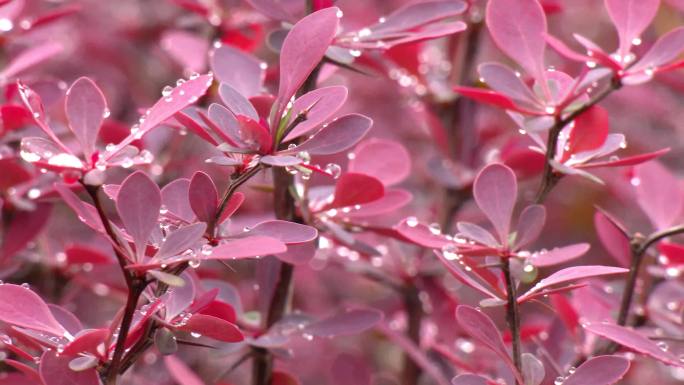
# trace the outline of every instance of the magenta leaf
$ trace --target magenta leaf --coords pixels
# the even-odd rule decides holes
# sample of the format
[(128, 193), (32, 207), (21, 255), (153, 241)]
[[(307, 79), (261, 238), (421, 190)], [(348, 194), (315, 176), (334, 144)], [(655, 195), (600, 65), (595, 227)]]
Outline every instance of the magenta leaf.
[(577, 244), (561, 247), (557, 247), (547, 251), (537, 252), (532, 255), (532, 265), (539, 267), (545, 267), (564, 263), (580, 257), (586, 253), (589, 249), (590, 245), (586, 243)]
[(317, 89), (303, 95), (294, 101), (290, 114), (292, 117), (296, 117), (301, 113), (305, 113), (306, 119), (300, 123), (285, 137), (284, 141), (289, 141), (307, 134), (321, 125), (331, 118), (342, 106), (347, 98), (348, 92), (346, 87), (340, 86), (331, 86)]
[(496, 230), (502, 245), (507, 245), (511, 219), (517, 196), (517, 182), (514, 172), (506, 166), (501, 164), (491, 164), (483, 169), (478, 175), (475, 180), (473, 189), (473, 193), (476, 203), (492, 224)]
[(636, 195), (638, 204), (650, 220), (655, 228), (660, 230), (668, 228), (680, 217), (684, 204), (684, 194), (677, 179), (663, 166), (657, 162), (653, 161), (639, 165), (634, 168), (634, 176), (632, 182), (636, 187)]
[(265, 71), (262, 67), (261, 63), (257, 58), (237, 49), (227, 45), (223, 45), (208, 54), (211, 65), (211, 69), (216, 77), (220, 82), (228, 85), (245, 97), (253, 96), (261, 92), (261, 87), (264, 80)]
[(606, 215), (602, 211), (597, 211), (594, 216), (594, 223), (598, 237), (605, 248), (614, 259), (622, 266), (629, 266), (631, 257), (631, 249), (629, 237)]
[(46, 332), (61, 337), (67, 332), (63, 326), (59, 323), (50, 310), (48, 306), (38, 295), (28, 288), (25, 288), (19, 285), (7, 284), (2, 284), (0, 287), (0, 320), (9, 324), (25, 328)]
[(533, 106), (538, 105), (537, 99), (530, 89), (518, 75), (511, 68), (499, 63), (484, 63), (478, 67), (478, 71), (482, 79), (491, 89), (527, 106)]
[[(60, 43), (54, 42), (46, 42), (39, 44), (33, 45), (22, 52), (9, 62), (0, 73), (0, 78), (5, 79), (11, 78), (32, 67), (52, 57), (57, 55), (63, 51), (63, 47)], [(13, 1), (16, 3), (19, 1)]]
[(0, 261), (6, 260), (20, 251), (32, 240), (41, 233), (42, 229), (46, 226), (51, 216), (52, 210), (52, 205), (48, 203), (39, 203), (30, 211), (18, 210), (13, 213), (11, 221), (2, 229), (4, 233), (0, 245)]
[(598, 385), (612, 385), (621, 379), (627, 372), (630, 366), (630, 361), (624, 357), (616, 356), (597, 356), (588, 360), (581, 365), (569, 376), (563, 382), (564, 385), (583, 385), (587, 384)]
[(656, 15), (660, 4), (660, 0), (605, 0), (605, 5), (618, 33), (620, 43), (618, 53), (623, 58), (628, 55), (633, 44), (634, 39), (639, 38), (641, 34), (648, 26)]
[(348, 167), (348, 171), (369, 175), (374, 177), (381, 181), (385, 186), (390, 186), (398, 183), (404, 180), (411, 172), (411, 159), (407, 150), (400, 143), (383, 139), (372, 138), (359, 143), (354, 150), (354, 156), (350, 161)]
[(277, 220), (272, 220), (259, 223), (248, 231), (246, 232), (249, 236), (260, 235), (271, 237), (279, 240), (287, 244), (291, 244), (309, 242), (315, 239), (318, 235), (318, 231), (313, 227), (292, 222)]
[(191, 222), (194, 217), (194, 212), (193, 212), (188, 198), (189, 192), (190, 180), (182, 178), (170, 182), (161, 189), (162, 203), (165, 209), (170, 213), (187, 222)]
[(218, 193), (215, 184), (208, 174), (198, 171), (193, 176), (190, 182), (188, 196), (192, 209), (199, 220), (203, 222), (212, 223), (215, 221), (218, 210), (219, 201)]
[(69, 364), (73, 357), (65, 355), (59, 355), (52, 351), (46, 351), (40, 358), (39, 370), (40, 376), (45, 385), (100, 385), (101, 383), (97, 372), (94, 367), (92, 368), (80, 371), (75, 371), (70, 368)]
[(675, 60), (684, 49), (684, 27), (678, 27), (660, 37), (635, 65), (629, 68), (630, 73), (634, 73), (647, 70), (656, 71), (660, 67), (665, 65)]
[(515, 239), (516, 248), (523, 248), (535, 241), (540, 235), (546, 220), (546, 210), (544, 206), (540, 205), (530, 205), (523, 210), (519, 216), (516, 231), (516, 241)]
[(632, 329), (607, 322), (601, 323), (589, 323), (582, 326), (588, 331), (608, 339), (636, 352), (649, 356), (666, 364), (674, 366), (684, 367), (684, 363), (682, 363), (676, 355), (666, 349), (661, 348), (658, 344), (640, 333)]
[(196, 245), (206, 230), (206, 223), (200, 222), (201, 223), (196, 223), (176, 229), (168, 234), (155, 256), (154, 258), (163, 259), (175, 256), (182, 253), (188, 249)]
[(115, 154), (122, 148), (141, 138), (154, 128), (158, 126), (191, 104), (195, 103), (199, 98), (203, 96), (211, 85), (213, 77), (211, 74), (192, 76), (188, 80), (165, 93), (145, 114), (142, 122), (133, 133), (120, 142), (112, 153)]
[(431, 0), (405, 5), (385, 17), (383, 21), (368, 28), (372, 31), (373, 36), (377, 37), (407, 31), (441, 19), (453, 16), (457, 16), (465, 11), (467, 6), (465, 2), (459, 1)]
[(224, 342), (229, 342), (233, 343), (242, 341), (244, 338), (238, 327), (231, 323), (220, 318), (208, 315), (200, 314), (194, 314), (187, 322), (178, 327), (179, 330), (194, 332), (213, 339)]
[(384, 194), (385, 189), (382, 183), (373, 177), (362, 174), (352, 173), (346, 173), (341, 176), (337, 182), (334, 194), (334, 199), (327, 208), (334, 208), (347, 207), (372, 202), (381, 198)]
[(125, 229), (132, 238), (136, 248), (136, 254), (139, 260), (144, 255), (145, 249), (150, 236), (157, 225), (157, 220), (160, 214), (161, 202), (161, 194), (158, 187), (144, 172), (138, 171), (127, 177), (122, 183), (116, 201), (116, 207)]
[(399, 234), (408, 240), (421, 246), (429, 248), (440, 249), (447, 245), (451, 245), (453, 242), (448, 239), (441, 233), (437, 234), (431, 230), (429, 226), (419, 223), (415, 217), (405, 218), (400, 224), (398, 224), (395, 228)]
[(565, 283), (587, 278), (606, 275), (610, 275), (627, 273), (629, 270), (621, 268), (606, 266), (595, 266), (576, 266), (570, 267), (560, 270), (541, 280), (517, 300), (520, 302), (524, 301), (533, 294), (559, 284)]
[(164, 356), (164, 363), (169, 372), (173, 378), (178, 384), (183, 385), (205, 385), (205, 383), (184, 363), (179, 359), (174, 356)]
[(290, 155), (267, 155), (260, 158), (261, 163), (276, 167), (281, 167), (294, 166), (302, 163), (303, 161), (302, 159), (296, 156)]
[(267, 255), (282, 253), (287, 251), (287, 246), (282, 242), (274, 238), (263, 236), (253, 236), (250, 237), (235, 239), (215, 247), (210, 255), (206, 256), (205, 259), (234, 259), (249, 258)]
[(543, 81), (545, 69), (544, 64), (545, 37), (547, 29), (546, 20), (542, 7), (537, 0), (492, 0), (487, 3), (486, 16), (486, 23), (492, 37), (499, 48), (539, 81)]
[(372, 309), (354, 309), (342, 312), (307, 325), (304, 330), (305, 333), (320, 337), (330, 337), (352, 335), (360, 333), (372, 327), (383, 320), (383, 313), (378, 310)]
[(492, 320), (484, 313), (466, 305), (461, 305), (456, 308), (456, 318), (463, 331), (492, 351), (502, 359), (511, 370), (517, 378), (521, 377), (512, 361), (504, 344), (501, 334)]
[(490, 232), (483, 228), (475, 224), (467, 222), (458, 222), (457, 227), (459, 234), (469, 239), (479, 243), (483, 245), (494, 247), (498, 246), (498, 242)]
[(301, 86), (314, 68), (318, 65), (336, 34), (339, 22), (337, 15), (339, 8), (331, 7), (313, 13), (303, 18), (290, 30), (283, 43), (280, 58), (280, 80), (278, 96), (279, 114), (284, 110), (285, 105)]
[(514, 101), (507, 96), (497, 92), (479, 88), (459, 86), (455, 86), (453, 90), (464, 96), (484, 104), (488, 104), (507, 110), (515, 111), (532, 115), (538, 115), (541, 113), (520, 107), (514, 103)]
[(95, 145), (101, 125), (104, 119), (107, 108), (105, 97), (101, 91), (91, 79), (83, 77), (75, 81), (67, 91), (65, 103), (65, 110), (69, 123), (70, 128), (80, 143), (86, 159), (90, 159), (95, 149)]
[(360, 114), (349, 114), (336, 119), (329, 124), (300, 145), (290, 150), (283, 151), (283, 153), (293, 153), (305, 151), (313, 155), (328, 155), (337, 153), (345, 150), (356, 144), (371, 128), (373, 121), (369, 118)]
[(251, 102), (247, 99), (234, 88), (226, 83), (222, 83), (219, 87), (219, 94), (222, 101), (227, 108), (235, 115), (244, 115), (250, 117), (250, 118), (258, 121), (259, 117)]
[(365, 218), (378, 215), (383, 214), (397, 210), (407, 205), (412, 199), (412, 194), (405, 190), (399, 189), (385, 189), (385, 193), (383, 197), (368, 203), (362, 204), (361, 207), (348, 213), (340, 214), (348, 218)]
[(160, 42), (161, 46), (167, 53), (173, 59), (185, 70), (198, 72), (206, 70), (207, 54), (209, 47), (208, 41), (198, 34), (188, 32), (181, 30), (167, 30), (162, 36)]

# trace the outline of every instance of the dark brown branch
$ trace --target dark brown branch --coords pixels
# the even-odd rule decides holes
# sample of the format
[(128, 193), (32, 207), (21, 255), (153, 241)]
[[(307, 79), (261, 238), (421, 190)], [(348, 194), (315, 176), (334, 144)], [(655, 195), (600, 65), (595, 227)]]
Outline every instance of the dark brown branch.
[(504, 276), (507, 295), (506, 318), (512, 338), (513, 362), (519, 373), (521, 373), (522, 365), (522, 355), (520, 333), (520, 316), (516, 292), (516, 287), (515, 282), (510, 270), (510, 258), (506, 258), (505, 260), (502, 260), (502, 269)]

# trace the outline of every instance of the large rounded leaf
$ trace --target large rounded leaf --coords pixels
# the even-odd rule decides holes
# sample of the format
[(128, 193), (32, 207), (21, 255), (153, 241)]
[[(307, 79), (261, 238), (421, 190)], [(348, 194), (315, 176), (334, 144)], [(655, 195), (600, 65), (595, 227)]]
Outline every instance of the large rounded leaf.
[(67, 90), (65, 104), (65, 110), (69, 123), (70, 128), (78, 140), (80, 144), (86, 159), (90, 159), (95, 149), (95, 145), (102, 122), (107, 109), (105, 97), (101, 91), (91, 79), (85, 77), (81, 77)]
[(47, 304), (35, 293), (31, 290), (18, 285), (8, 284), (2, 284), (0, 287), (0, 320), (9, 324), (21, 327), (45, 332), (62, 337), (66, 332), (65, 328), (59, 323), (50, 310)]
[(161, 206), (161, 194), (157, 185), (143, 172), (139, 171), (132, 174), (125, 179), (122, 184), (117, 195), (116, 206), (119, 215), (128, 234), (133, 238), (138, 258), (142, 257), (151, 234), (157, 224)]
[(501, 164), (493, 164), (484, 168), (479, 174), (475, 180), (473, 190), (473, 195), (478, 206), (487, 217), (497, 231), (501, 244), (506, 245), (508, 241), (508, 236), (510, 229), (510, 224), (513, 211), (517, 196), (517, 182), (514, 172), (506, 166)]

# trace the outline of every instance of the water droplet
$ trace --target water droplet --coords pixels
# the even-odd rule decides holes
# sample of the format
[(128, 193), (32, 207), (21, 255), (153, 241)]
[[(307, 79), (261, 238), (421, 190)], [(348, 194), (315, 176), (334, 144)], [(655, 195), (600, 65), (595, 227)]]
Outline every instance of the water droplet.
[(261, 62), (259, 65), (260, 69), (265, 70), (269, 69), (268, 68), (268, 64), (265, 62)]
[(416, 227), (418, 224), (419, 223), (417, 218), (412, 216), (406, 219), (406, 224), (410, 227)]
[(213, 251), (213, 247), (211, 245), (207, 244), (206, 244), (202, 246), (201, 250), (201, 254), (205, 255), (206, 256), (210, 255)]
[(197, 258), (193, 258), (188, 261), (188, 265), (193, 268), (195, 269), (200, 267), (201, 263), (201, 260)]
[(103, 117), (104, 119), (108, 118), (111, 114), (111, 111), (107, 108), (105, 108), (103, 112)]
[(562, 385), (565, 380), (565, 378), (561, 376), (560, 376), (556, 378), (554, 382), (554, 385)]
[(669, 349), (669, 347), (667, 343), (663, 341), (659, 341), (657, 344), (657, 345), (662, 351), (667, 352)]
[(168, 85), (163, 88), (161, 93), (163, 97), (167, 97), (173, 93), (174, 88)]
[(362, 53), (360, 50), (352, 49), (353, 50), (349, 50), (349, 54), (354, 57), (360, 57)]
[(27, 196), (31, 199), (36, 199), (40, 197), (41, 196), (41, 192), (39, 189), (35, 188), (32, 188), (28, 191)]
[(635, 187), (640, 185), (641, 183), (641, 179), (635, 176), (630, 179), (630, 184)]
[(162, 205), (160, 208), (159, 213), (162, 215), (164, 215), (168, 213), (168, 208), (167, 210), (166, 206)]
[(189, 78), (190, 80), (194, 80), (200, 77), (199, 73), (195, 72), (194, 72), (190, 74)]
[(577, 369), (573, 366), (572, 366), (568, 369), (568, 373), (570, 374), (574, 374), (576, 370)]
[(302, 337), (308, 341), (312, 341), (314, 338), (315, 337), (311, 334), (307, 333), (303, 333), (302, 336)]
[(26, 289), (30, 289), (30, 285), (27, 283), (23, 283), (22, 282), (21, 287)]
[(637, 46), (638, 46), (642, 43), (642, 39), (639, 37), (635, 37), (632, 41), (632, 45)]
[(176, 82), (176, 86), (180, 86), (186, 82), (185, 79), (179, 78)]
[(192, 332), (189, 334), (194, 338), (199, 338), (203, 336), (200, 333)]
[(434, 235), (440, 235), (441, 233), (441, 228), (439, 224), (439, 223), (430, 223), (429, 228), (430, 232)]
[(594, 68), (598, 65), (597, 64), (595, 61), (587, 61), (586, 64), (587, 67), (590, 68)]
[(553, 106), (548, 106), (545, 108), (545, 112), (550, 115), (551, 115), (556, 113), (556, 108)]
[(6, 18), (2, 18), (1, 20), (0, 18), (0, 31), (5, 32), (7, 32), (13, 29), (14, 26), (12, 21), (10, 19)]
[(325, 172), (331, 175), (333, 179), (338, 179), (341, 174), (341, 168), (338, 164), (332, 163), (328, 163), (325, 167)]
[(343, 11), (338, 9), (337, 13), (336, 11), (336, 15), (338, 18), (342, 18), (344, 15)]

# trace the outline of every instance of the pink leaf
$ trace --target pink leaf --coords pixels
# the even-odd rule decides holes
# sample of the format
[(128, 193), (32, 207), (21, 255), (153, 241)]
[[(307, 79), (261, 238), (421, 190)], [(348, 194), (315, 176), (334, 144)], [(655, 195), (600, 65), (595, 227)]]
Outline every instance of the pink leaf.
[(208, 315), (200, 314), (194, 314), (188, 321), (177, 328), (180, 330), (192, 332), (201, 334), (203, 336), (224, 342), (229, 342), (233, 343), (243, 341), (244, 337), (237, 326), (220, 318)]
[(145, 115), (145, 119), (140, 125), (135, 134), (130, 135), (117, 145), (116, 149), (112, 151), (110, 157), (115, 154), (124, 147), (141, 138), (151, 130), (164, 122), (189, 105), (195, 103), (198, 99), (204, 95), (212, 83), (212, 75), (208, 74), (190, 78), (182, 84), (173, 88), (171, 92), (157, 101), (148, 111)]
[(284, 151), (281, 153), (293, 153), (306, 151), (312, 155), (329, 155), (341, 152), (351, 147), (359, 141), (371, 128), (373, 121), (369, 118), (360, 114), (349, 114), (336, 119), (323, 128), (312, 137), (293, 149)]
[(293, 106), (290, 113), (293, 118), (298, 116), (301, 113), (306, 113), (306, 120), (300, 123), (285, 137), (284, 141), (286, 142), (307, 134), (329, 120), (342, 106), (347, 98), (348, 92), (346, 87), (340, 86), (331, 86), (317, 89), (303, 95), (294, 101)]
[(561, 247), (554, 248), (548, 251), (533, 254), (532, 259), (532, 265), (539, 267), (543, 267), (561, 264), (580, 257), (586, 253), (589, 249), (590, 245), (586, 243), (577, 244)]
[(615, 260), (622, 266), (629, 266), (631, 257), (631, 248), (629, 238), (610, 218), (600, 211), (597, 211), (594, 216), (594, 224), (599, 238), (604, 247)]
[(65, 111), (69, 124), (70, 128), (80, 143), (86, 159), (90, 159), (95, 149), (95, 144), (97, 140), (99, 131), (102, 124), (107, 107), (105, 98), (102, 92), (92, 80), (85, 77), (81, 77), (74, 82), (71, 87), (67, 90), (65, 104)]
[(639, 38), (642, 33), (648, 26), (656, 15), (660, 4), (660, 0), (605, 0), (605, 5), (618, 33), (620, 43), (618, 53), (621, 57), (625, 57), (629, 53), (635, 38)]
[(173, 378), (178, 384), (183, 385), (205, 385), (205, 383), (184, 363), (179, 359), (174, 356), (164, 356), (164, 362), (169, 372)]
[(598, 276), (628, 273), (628, 269), (606, 266), (574, 266), (568, 268), (562, 269), (543, 279), (538, 282), (534, 286), (518, 299), (519, 302), (522, 302), (535, 293), (559, 284), (565, 283)]
[(449, 240), (442, 234), (436, 234), (426, 225), (417, 223), (417, 218), (408, 218), (399, 223), (395, 228), (399, 234), (411, 242), (429, 248), (440, 249), (447, 245), (453, 244), (453, 242)]
[(653, 161), (639, 165), (634, 168), (634, 180), (638, 181), (636, 187), (636, 193), (637, 201), (642, 210), (648, 217), (655, 228), (661, 230), (668, 228), (680, 217), (684, 204), (684, 194), (677, 179), (669, 170), (656, 161)]
[(383, 197), (368, 203), (362, 204), (360, 208), (347, 213), (342, 213), (340, 214), (347, 218), (366, 218), (394, 211), (406, 206), (412, 199), (412, 194), (405, 190), (399, 189), (385, 189), (385, 193)]
[(684, 49), (684, 27), (678, 27), (660, 37), (642, 57), (635, 65), (629, 68), (629, 73), (635, 73), (640, 71), (644, 71), (649, 69), (654, 70), (675, 60), (681, 53)]
[(93, 368), (81, 371), (74, 371), (68, 366), (73, 357), (65, 355), (59, 355), (52, 351), (46, 351), (42, 356), (40, 360), (39, 369), (40, 376), (45, 385), (101, 385), (97, 371)]
[(241, 206), (245, 199), (245, 195), (240, 192), (235, 192), (230, 198), (226, 204), (221, 214), (220, 218), (219, 223), (223, 223), (233, 215)]
[(671, 352), (661, 349), (656, 343), (645, 336), (634, 330), (629, 328), (605, 322), (607, 323), (589, 323), (582, 326), (588, 331), (608, 339), (636, 352), (649, 356), (666, 364), (674, 366), (684, 367), (684, 363), (681, 362), (678, 357)]
[(286, 104), (301, 86), (309, 75), (321, 60), (336, 34), (339, 22), (337, 15), (339, 8), (331, 7), (313, 13), (303, 18), (290, 30), (283, 43), (280, 58), (280, 80), (278, 96), (278, 115), (282, 112)]
[(271, 220), (269, 221), (261, 222), (246, 232), (249, 236), (260, 235), (271, 237), (279, 240), (287, 244), (289, 244), (309, 242), (317, 238), (319, 232), (313, 227), (292, 222), (277, 220)]
[(346, 173), (341, 176), (337, 182), (334, 195), (334, 200), (326, 207), (331, 208), (347, 207), (371, 202), (381, 198), (384, 194), (384, 187), (381, 182), (373, 177), (362, 174), (352, 173)]
[(487, 379), (478, 375), (472, 374), (460, 374), (452, 379), (451, 382), (452, 385), (488, 385), (491, 383)]
[(630, 366), (630, 361), (624, 357), (616, 356), (597, 356), (588, 360), (581, 365), (569, 376), (563, 381), (563, 385), (584, 385), (588, 384), (597, 385), (612, 385), (621, 379), (627, 372)]
[(22, 52), (9, 62), (0, 73), (0, 78), (6, 79), (11, 78), (28, 69), (62, 52), (64, 47), (60, 44), (55, 42), (45, 42), (45, 43), (33, 45)]
[(537, 98), (530, 89), (524, 82), (519, 75), (514, 72), (511, 68), (499, 63), (484, 63), (478, 67), (478, 72), (488, 87), (499, 93), (504, 95), (518, 102), (533, 106), (538, 104)]
[(404, 5), (384, 18), (383, 22), (381, 22), (369, 27), (372, 32), (372, 37), (379, 37), (396, 33), (408, 31), (432, 22), (449, 17), (456, 16), (464, 12), (467, 6), (465, 2), (457, 1), (432, 0), (417, 3)]
[(474, 182), (473, 193), (476, 203), (495, 228), (497, 232), (502, 245), (507, 245), (511, 219), (517, 196), (517, 182), (514, 172), (506, 166), (501, 164), (492, 164), (487, 166), (479, 173)]
[(194, 214), (188, 198), (189, 192), (190, 180), (182, 178), (173, 181), (164, 186), (161, 190), (162, 202), (164, 206), (170, 213), (187, 222), (191, 222), (194, 218)]
[(155, 258), (164, 259), (178, 255), (190, 248), (194, 247), (202, 237), (207, 227), (206, 223), (200, 222), (176, 229), (168, 234), (155, 256)]
[(546, 20), (542, 7), (537, 0), (490, 0), (487, 5), (486, 14), (486, 23), (492, 37), (499, 48), (540, 82), (544, 77), (544, 63), (545, 37), (547, 29)]
[(206, 59), (209, 46), (209, 41), (198, 34), (188, 32), (181, 30), (168, 30), (161, 36), (161, 46), (167, 53), (174, 60), (185, 70), (198, 72), (206, 70)]
[(53, 315), (48, 306), (38, 295), (31, 290), (18, 285), (8, 284), (4, 284), (0, 286), (0, 320), (9, 324), (25, 328), (46, 332), (60, 337), (67, 333), (65, 329), (56, 319)]
[(374, 177), (381, 181), (385, 186), (390, 186), (398, 183), (405, 179), (411, 171), (411, 160), (408, 151), (398, 142), (382, 139), (372, 138), (359, 143), (354, 150), (354, 156), (350, 161), (348, 167), (348, 171), (369, 175)]
[(222, 101), (227, 108), (235, 115), (244, 115), (249, 117), (254, 120), (259, 120), (258, 114), (251, 102), (247, 99), (234, 88), (226, 83), (221, 83), (219, 87), (219, 94)]
[(229, 85), (244, 97), (251, 97), (261, 92), (262, 85), (265, 75), (265, 70), (262, 68), (261, 63), (258, 59), (246, 53), (228, 45), (223, 45), (210, 53), (210, 61), (212, 70), (218, 80), (222, 83)]
[(374, 309), (355, 309), (345, 311), (312, 323), (305, 327), (304, 332), (319, 337), (330, 337), (352, 335), (360, 333), (372, 327), (378, 323), (383, 319), (383, 313)]
[(644, 163), (659, 157), (669, 152), (671, 148), (665, 148), (660, 150), (648, 153), (640, 154), (615, 160), (610, 160), (602, 162), (595, 162), (584, 164), (577, 165), (574, 167), (581, 168), (585, 168), (585, 169), (601, 167), (617, 167), (638, 165), (639, 164)]
[(215, 221), (219, 203), (218, 193), (214, 183), (210, 176), (203, 172), (199, 171), (193, 175), (190, 183), (188, 197), (191, 207), (198, 219), (203, 222), (212, 223)]
[(205, 257), (205, 259), (235, 259), (248, 258), (274, 254), (282, 253), (287, 251), (287, 246), (282, 242), (274, 238), (263, 236), (253, 236), (244, 238), (234, 239), (215, 247), (210, 255)]
[(516, 231), (516, 238), (515, 242), (518, 249), (523, 248), (536, 240), (541, 233), (546, 220), (546, 210), (544, 206), (540, 205), (530, 205), (523, 210), (519, 216)]
[(459, 324), (466, 333), (499, 356), (513, 372), (517, 379), (520, 375), (511, 360), (503, 341), (501, 334), (491, 319), (484, 313), (466, 305), (459, 305), (456, 310), (456, 318)]
[(122, 183), (116, 201), (116, 207), (125, 229), (132, 238), (135, 244), (137, 257), (141, 258), (144, 254), (146, 246), (152, 232), (157, 225), (161, 203), (161, 194), (157, 185), (142, 171), (138, 171), (127, 177)]

